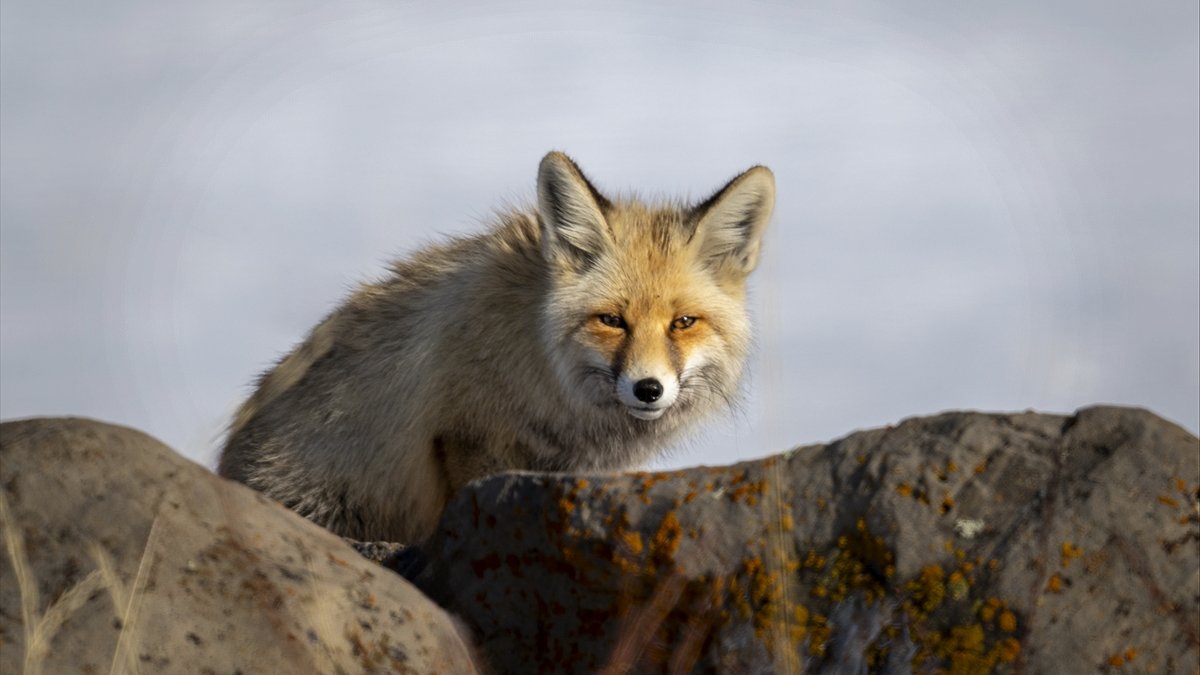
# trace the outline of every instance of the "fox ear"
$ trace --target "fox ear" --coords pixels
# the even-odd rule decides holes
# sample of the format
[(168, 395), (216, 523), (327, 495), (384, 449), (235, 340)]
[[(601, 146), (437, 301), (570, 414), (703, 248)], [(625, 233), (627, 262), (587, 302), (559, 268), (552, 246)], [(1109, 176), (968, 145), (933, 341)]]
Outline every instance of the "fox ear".
[(692, 245), (697, 246), (700, 257), (709, 264), (720, 274), (729, 276), (736, 280), (743, 280), (757, 265), (762, 237), (774, 206), (775, 183), (773, 173), (765, 166), (755, 166), (736, 177), (709, 198), (692, 209), (690, 216), (695, 228), (691, 238)]
[(610, 204), (587, 179), (575, 163), (562, 152), (550, 152), (541, 161), (538, 174), (538, 205), (541, 222), (543, 254), (549, 262), (561, 262), (577, 270), (589, 268), (601, 254), (611, 246), (611, 239), (604, 211)]

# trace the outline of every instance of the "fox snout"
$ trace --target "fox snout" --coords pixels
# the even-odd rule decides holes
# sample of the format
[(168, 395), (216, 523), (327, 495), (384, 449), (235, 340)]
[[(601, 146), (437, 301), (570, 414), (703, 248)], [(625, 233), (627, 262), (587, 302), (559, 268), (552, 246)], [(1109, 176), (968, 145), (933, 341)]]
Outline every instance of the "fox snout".
[(616, 396), (630, 415), (643, 420), (653, 420), (662, 416), (675, 402), (679, 393), (678, 378), (673, 374), (666, 373), (649, 375), (624, 373), (616, 379)]
[(646, 403), (651, 404), (660, 399), (663, 392), (663, 388), (660, 382), (653, 378), (646, 378), (634, 384), (633, 393), (637, 399)]

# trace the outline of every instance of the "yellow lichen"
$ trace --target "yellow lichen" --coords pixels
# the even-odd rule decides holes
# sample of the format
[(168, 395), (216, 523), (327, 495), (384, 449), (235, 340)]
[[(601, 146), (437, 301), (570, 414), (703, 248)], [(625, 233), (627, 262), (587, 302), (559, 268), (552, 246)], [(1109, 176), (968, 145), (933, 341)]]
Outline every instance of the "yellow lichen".
[(1061, 565), (1063, 568), (1067, 568), (1073, 558), (1080, 557), (1084, 553), (1083, 549), (1074, 545), (1069, 542), (1063, 542), (1061, 549)]
[(654, 554), (663, 559), (672, 560), (679, 546), (682, 535), (682, 529), (674, 511), (668, 511), (653, 538), (652, 546)]
[(1008, 663), (1015, 661), (1020, 653), (1020, 643), (1014, 638), (1006, 638), (999, 643), (998, 648), (998, 656), (1001, 661)]
[(950, 574), (947, 584), (947, 589), (954, 600), (961, 600), (967, 596), (969, 589), (967, 581), (962, 572), (955, 571)]
[(623, 547), (624, 551), (634, 556), (640, 556), (643, 550), (643, 544), (641, 534), (635, 530), (630, 530), (626, 531), (619, 531), (614, 533), (617, 540)]
[(1063, 579), (1057, 574), (1053, 574), (1049, 579), (1047, 583), (1047, 591), (1054, 593), (1060, 593), (1063, 588)]

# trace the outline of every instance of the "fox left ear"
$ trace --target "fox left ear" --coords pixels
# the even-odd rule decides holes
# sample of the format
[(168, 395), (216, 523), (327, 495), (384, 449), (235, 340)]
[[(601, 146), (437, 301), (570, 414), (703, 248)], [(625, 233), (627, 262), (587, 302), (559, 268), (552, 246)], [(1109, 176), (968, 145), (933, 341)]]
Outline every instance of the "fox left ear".
[(587, 179), (575, 163), (562, 152), (550, 152), (540, 163), (538, 175), (538, 202), (542, 233), (543, 254), (548, 261), (563, 264), (579, 272), (593, 265), (600, 256), (611, 247), (611, 238), (604, 212), (610, 204)]
[(775, 184), (773, 173), (765, 166), (755, 166), (736, 177), (712, 196), (691, 210), (690, 219), (695, 225), (691, 240), (693, 246), (698, 246), (700, 257), (714, 267), (719, 273), (729, 275), (740, 282), (757, 266), (762, 237), (774, 206)]

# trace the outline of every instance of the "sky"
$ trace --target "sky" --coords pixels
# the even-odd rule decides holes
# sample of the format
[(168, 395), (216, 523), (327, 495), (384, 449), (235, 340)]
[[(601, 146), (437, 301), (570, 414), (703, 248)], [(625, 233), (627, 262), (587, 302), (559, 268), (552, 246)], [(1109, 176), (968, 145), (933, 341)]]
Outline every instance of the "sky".
[(255, 379), (360, 282), (381, 275), (388, 260), (449, 235), (479, 232), (497, 207), (533, 200), (537, 162), (551, 148), (571, 153), (603, 192), (700, 198), (754, 163), (770, 166), (777, 178), (777, 208), (750, 291), (758, 341), (742, 404), (657, 460), (657, 467), (731, 463), (946, 409), (1071, 411), (1101, 402), (1146, 407), (1196, 433), (1200, 425), (1200, 11), (1196, 2), (791, 3), (787, 2), (242, 2), (183, 3), (4, 0), (0, 5), (0, 418), (78, 414), (136, 427), (212, 467), (224, 427)]

